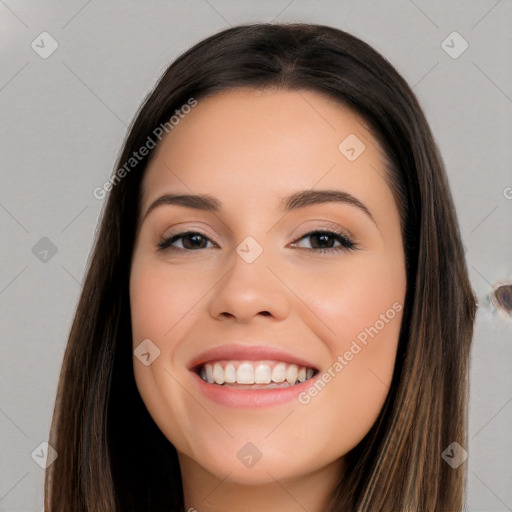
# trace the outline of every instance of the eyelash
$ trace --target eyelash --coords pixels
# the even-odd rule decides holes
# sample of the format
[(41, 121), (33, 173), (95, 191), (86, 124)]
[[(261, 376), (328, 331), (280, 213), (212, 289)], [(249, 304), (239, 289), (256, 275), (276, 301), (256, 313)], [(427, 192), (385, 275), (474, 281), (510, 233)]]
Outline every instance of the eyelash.
[[(336, 239), (341, 245), (337, 247), (327, 248), (328, 249), (322, 248), (305, 249), (320, 254), (331, 254), (341, 252), (347, 252), (356, 250), (360, 247), (356, 243), (345, 234), (340, 231), (327, 229), (325, 230), (315, 230), (307, 233), (292, 243), (294, 244), (306, 238), (316, 235), (327, 235)], [(193, 252), (201, 249), (185, 249), (173, 246), (171, 244), (187, 235), (198, 235), (214, 243), (205, 235), (199, 232), (190, 230), (190, 231), (181, 232), (173, 235), (167, 238), (162, 239), (158, 244), (158, 249), (162, 251), (166, 250), (170, 250), (178, 252)]]

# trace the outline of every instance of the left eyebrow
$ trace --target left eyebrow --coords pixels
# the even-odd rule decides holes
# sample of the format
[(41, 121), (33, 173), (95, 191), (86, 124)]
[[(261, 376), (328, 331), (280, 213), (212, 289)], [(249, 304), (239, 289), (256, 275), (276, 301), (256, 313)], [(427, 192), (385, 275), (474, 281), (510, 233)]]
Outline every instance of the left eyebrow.
[[(281, 210), (290, 211), (316, 204), (333, 203), (343, 203), (358, 208), (363, 212), (377, 225), (375, 219), (365, 204), (354, 196), (347, 192), (338, 190), (302, 190), (294, 193), (283, 198), (280, 203)], [(222, 208), (222, 202), (210, 195), (182, 194), (165, 194), (154, 201), (147, 209), (142, 219), (143, 221), (151, 211), (156, 208), (163, 205), (176, 205), (194, 209), (215, 212), (219, 212)]]
[(316, 204), (331, 203), (343, 203), (357, 208), (362, 211), (377, 225), (376, 221), (370, 211), (364, 203), (354, 196), (347, 192), (339, 190), (304, 190), (292, 194), (282, 199), (281, 204), (281, 208), (286, 211), (294, 210)]

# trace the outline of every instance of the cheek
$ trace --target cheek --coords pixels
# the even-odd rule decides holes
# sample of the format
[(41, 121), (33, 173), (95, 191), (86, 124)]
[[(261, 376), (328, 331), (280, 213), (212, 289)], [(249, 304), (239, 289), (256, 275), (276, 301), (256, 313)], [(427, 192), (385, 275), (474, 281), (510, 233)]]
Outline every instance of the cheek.
[(331, 361), (316, 389), (304, 396), (302, 403), (307, 403), (320, 412), (328, 404), (337, 404), (329, 410), (330, 420), (344, 431), (345, 441), (354, 447), (374, 424), (387, 396), (392, 378), (401, 323), (406, 284), (405, 269), (395, 261), (369, 257), (359, 259), (327, 275), (317, 275), (315, 279), (304, 283), (302, 293), (316, 315), (311, 316), (310, 328), (322, 333), (321, 339), (331, 353)]
[[(172, 339), (171, 333), (177, 324), (186, 317), (194, 314), (194, 305), (199, 299), (203, 293), (201, 283), (194, 277), (166, 266), (153, 263), (133, 266), (130, 281), (130, 303), (134, 344), (146, 338), (158, 340), (166, 339), (165, 349), (170, 348), (168, 342)], [(206, 292), (207, 286), (205, 282), (204, 287)]]
[[(133, 357), (133, 369), (137, 388), (146, 407), (153, 419), (167, 438), (186, 451), (190, 451), (186, 432), (194, 428), (189, 419), (195, 417), (188, 412), (189, 405), (179, 383), (184, 376), (176, 370), (174, 363), (176, 346), (188, 319), (194, 315), (193, 305), (198, 301), (198, 283), (166, 265), (146, 261), (142, 258), (135, 261), (130, 274), (130, 300), (133, 346), (135, 352), (142, 341), (149, 339), (159, 350), (158, 356), (147, 365), (143, 364), (137, 357)], [(180, 421), (169, 421), (173, 418), (180, 418)]]
[[(368, 328), (376, 336), (378, 335), (370, 327), (377, 326), (379, 340), (392, 340), (397, 337), (401, 319), (398, 309), (402, 309), (405, 296), (406, 282), (405, 270), (398, 260), (375, 255), (362, 256), (347, 260), (346, 264), (320, 269), (314, 273), (302, 274), (303, 278), (295, 283), (295, 289), (314, 314), (310, 321), (319, 328), (323, 324), (322, 332), (326, 335), (321, 337), (328, 345), (332, 352), (337, 354), (349, 349), (352, 340), (358, 337), (364, 344), (365, 334), (369, 337)], [(367, 351), (384, 349), (383, 342), (370, 347), (368, 342)]]
[(176, 282), (170, 278), (170, 272), (157, 264), (138, 263), (132, 267), (130, 279), (130, 302), (132, 333), (132, 342), (135, 356), (139, 352), (143, 353), (139, 346), (144, 347), (144, 352), (149, 343), (150, 360), (148, 365), (143, 364), (134, 357), (134, 371), (138, 387), (147, 405), (153, 402), (160, 393), (159, 389), (172, 389), (166, 379), (164, 369), (169, 367), (172, 363), (176, 336), (175, 332), (179, 330), (181, 320), (191, 308), (185, 306), (190, 302), (187, 298), (187, 291), (192, 288), (185, 286), (176, 288)]

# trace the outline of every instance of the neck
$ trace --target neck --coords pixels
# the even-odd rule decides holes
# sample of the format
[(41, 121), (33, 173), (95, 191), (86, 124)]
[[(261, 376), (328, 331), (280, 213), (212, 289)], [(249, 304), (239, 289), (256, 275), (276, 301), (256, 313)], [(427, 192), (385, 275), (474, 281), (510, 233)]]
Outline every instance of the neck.
[(299, 511), (316, 512), (325, 512), (331, 495), (341, 475), (343, 464), (342, 459), (334, 461), (329, 465), (308, 474), (280, 480), (272, 478), (269, 472), (269, 481), (261, 484), (245, 484), (229, 480), (230, 473), (224, 478), (218, 478), (189, 457), (181, 453), (179, 455), (183, 486), (185, 511), (190, 512), (254, 512), (264, 510), (268, 512), (295, 512)]

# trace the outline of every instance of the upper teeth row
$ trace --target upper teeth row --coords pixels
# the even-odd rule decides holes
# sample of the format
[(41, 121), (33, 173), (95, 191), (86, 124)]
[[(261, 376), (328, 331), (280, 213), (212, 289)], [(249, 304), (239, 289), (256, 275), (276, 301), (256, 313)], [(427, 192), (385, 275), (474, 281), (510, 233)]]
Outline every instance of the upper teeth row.
[(217, 363), (213, 364), (207, 363), (201, 369), (200, 374), (203, 379), (210, 383), (222, 384), (227, 383), (250, 384), (269, 384), (270, 382), (281, 383), (286, 380), (290, 385), (310, 379), (314, 373), (314, 369), (299, 366), (295, 364), (278, 363), (271, 369), (270, 365), (256, 362), (241, 362), (237, 369), (233, 363), (227, 363), (224, 368), (221, 364)]

